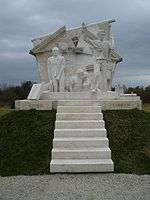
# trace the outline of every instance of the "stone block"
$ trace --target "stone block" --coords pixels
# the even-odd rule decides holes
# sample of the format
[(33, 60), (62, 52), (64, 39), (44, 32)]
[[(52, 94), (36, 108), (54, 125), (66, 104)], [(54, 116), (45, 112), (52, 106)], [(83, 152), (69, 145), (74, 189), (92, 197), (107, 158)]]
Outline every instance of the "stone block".
[(101, 113), (57, 113), (56, 118), (56, 120), (66, 120), (70, 121), (75, 120), (102, 120), (103, 118), (103, 114)]
[(93, 148), (81, 149), (83, 148), (79, 149), (63, 149), (57, 148), (59, 149), (53, 149), (52, 152), (52, 159), (111, 159), (111, 152), (109, 148)]
[(52, 173), (63, 172), (73, 173), (96, 172), (112, 172), (114, 170), (114, 166), (112, 160), (110, 159), (53, 159), (51, 162), (50, 168), (50, 172)]
[(84, 121), (79, 120), (77, 121), (56, 121), (55, 124), (55, 128), (58, 129), (87, 129), (88, 127), (88, 129), (92, 128), (90, 129), (104, 128), (105, 126), (104, 122), (103, 120), (95, 121), (97, 120), (93, 121), (95, 120), (91, 121), (93, 120), (87, 121), (88, 120)]
[(114, 110), (129, 109), (134, 109), (136, 108), (140, 110), (142, 109), (142, 104), (141, 100), (123, 100), (119, 99), (121, 100), (103, 100), (99, 102), (99, 103), (102, 108), (102, 110)]
[(108, 139), (109, 138), (96, 138), (92, 137), (94, 138), (54, 138), (53, 142), (53, 146), (54, 150), (56, 148), (67, 148), (72, 149), (79, 148), (83, 147), (81, 148), (107, 148), (109, 144)]
[(57, 102), (57, 106), (98, 106), (99, 105), (99, 101), (97, 100), (98, 101), (94, 100), (67, 100), (63, 101), (59, 101)]
[(86, 107), (82, 106), (58, 106), (57, 111), (57, 113), (100, 113), (101, 111), (101, 107), (99, 106), (84, 106)]
[(86, 137), (84, 138), (89, 137), (106, 137), (106, 129), (89, 129), (85, 128), (87, 129), (55, 129), (54, 132), (54, 138), (66, 138), (70, 137), (72, 138), (74, 137), (79, 138), (79, 137), (83, 138)]
[(46, 100), (18, 100), (16, 101), (15, 102), (15, 110), (28, 110), (32, 109), (41, 110), (52, 110), (52, 101)]

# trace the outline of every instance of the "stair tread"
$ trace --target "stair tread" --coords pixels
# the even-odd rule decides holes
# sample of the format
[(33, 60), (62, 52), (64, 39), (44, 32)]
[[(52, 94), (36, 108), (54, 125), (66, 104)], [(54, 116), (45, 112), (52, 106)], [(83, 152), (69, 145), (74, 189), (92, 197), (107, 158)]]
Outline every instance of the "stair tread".
[(61, 164), (59, 165), (65, 164), (76, 165), (80, 164), (78, 165), (83, 164), (90, 165), (90, 164), (94, 165), (92, 164), (113, 164), (113, 161), (110, 159), (53, 159), (51, 162), (51, 164)]
[(110, 148), (87, 148), (73, 149), (69, 148), (71, 149), (61, 148), (55, 148), (51, 151), (60, 152), (95, 152), (106, 151), (110, 151)]
[(60, 129), (56, 128), (55, 131), (61, 131), (59, 132), (64, 131), (76, 131), (74, 132), (82, 131), (86, 132), (87, 131), (92, 131), (90, 132), (95, 131), (106, 131), (106, 129), (104, 128), (98, 128), (94, 129), (92, 128), (88, 129), (90, 128), (86, 129), (79, 128), (73, 129)]
[[(68, 120), (68, 122), (87, 122), (87, 120), (74, 120), (72, 121)], [(105, 121), (101, 119), (99, 120), (89, 120), (89, 122), (103, 122)], [(66, 124), (67, 120), (56, 120), (56, 122), (65, 122)]]
[(60, 100), (57, 102), (84, 102), (82, 101), (87, 102), (99, 102), (99, 100)]
[[(66, 106), (57, 106), (60, 107), (85, 107), (81, 105), (79, 105), (75, 106), (77, 105), (66, 105), (68, 106), (64, 105)], [(84, 106), (88, 108), (89, 107), (96, 107), (101, 108), (101, 106), (95, 105), (90, 105), (88, 106), (86, 105)]]
[(104, 140), (108, 140), (108, 138), (106, 137), (77, 137), (79, 138), (75, 137), (77, 138), (73, 137), (62, 138), (58, 137), (60, 138), (54, 138), (54, 141), (82, 141), (80, 140), (84, 141), (88, 141), (97, 140), (95, 141)]
[(81, 114), (86, 115), (91, 115), (89, 114), (94, 115), (96, 114), (96, 115), (100, 114), (101, 116), (102, 112), (98, 113), (89, 113), (91, 112), (87, 113), (81, 113), (83, 112), (79, 113), (71, 113), (67, 112), (69, 113), (55, 113), (58, 115), (64, 115), (68, 114), (71, 115), (69, 114), (77, 115)]

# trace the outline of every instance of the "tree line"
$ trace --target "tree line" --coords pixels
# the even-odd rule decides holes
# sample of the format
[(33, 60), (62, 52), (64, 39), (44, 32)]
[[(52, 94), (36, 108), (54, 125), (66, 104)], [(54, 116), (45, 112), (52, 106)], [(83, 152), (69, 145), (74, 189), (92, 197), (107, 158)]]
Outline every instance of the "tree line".
[[(26, 99), (34, 82), (28, 81), (24, 81), (26, 82), (22, 82), (20, 86), (4, 86), (0, 88), (0, 107), (5, 107), (14, 108), (15, 106), (15, 100), (17, 100)], [(139, 96), (140, 96), (143, 103), (150, 103), (150, 85), (146, 87), (139, 87), (141, 86), (133, 87), (128, 87), (124, 86), (124, 92), (129, 94), (131, 93), (135, 93)]]
[(127, 87), (129, 88), (125, 87), (124, 90), (124, 92), (127, 94), (134, 93), (138, 95), (138, 97), (139, 95), (143, 103), (150, 103), (150, 85), (146, 87), (139, 86), (135, 87)]
[(2, 86), (0, 89), (0, 107), (4, 107), (15, 108), (15, 100), (17, 100), (26, 99), (28, 95), (33, 84), (33, 82), (29, 81), (25, 81), (20, 84), (22, 85), (16, 86)]

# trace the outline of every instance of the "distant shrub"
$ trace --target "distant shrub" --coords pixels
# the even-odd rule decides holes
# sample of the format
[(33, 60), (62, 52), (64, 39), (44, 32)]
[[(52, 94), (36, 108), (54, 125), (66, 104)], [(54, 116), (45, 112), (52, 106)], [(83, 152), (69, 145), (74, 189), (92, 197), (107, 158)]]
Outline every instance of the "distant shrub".
[(142, 103), (150, 103), (150, 85), (144, 88), (145, 87), (138, 87), (140, 86), (134, 87), (130, 87), (125, 89), (125, 93), (135, 93), (139, 96), (140, 96), (142, 101), (144, 102)]
[(5, 86), (5, 87), (0, 89), (0, 105), (1, 107), (6, 106), (13, 108), (14, 108), (15, 102), (15, 100), (26, 99), (33, 84), (33, 82), (29, 81), (24, 81), (26, 82), (22, 82), (20, 86), (7, 86), (9, 87)]

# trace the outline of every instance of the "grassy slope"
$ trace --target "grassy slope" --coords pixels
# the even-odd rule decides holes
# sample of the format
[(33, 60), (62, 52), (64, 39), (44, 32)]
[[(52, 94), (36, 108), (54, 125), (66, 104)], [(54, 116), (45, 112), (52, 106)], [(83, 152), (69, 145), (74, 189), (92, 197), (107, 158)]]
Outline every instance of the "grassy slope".
[[(39, 111), (31, 110), (29, 111), (20, 111), (16, 112), (12, 111), (4, 115), (0, 119), (0, 146), (2, 154), (1, 158), (0, 173), (3, 176), (11, 175), (28, 174), (45, 174), (49, 173), (50, 153), (51, 148), (52, 150), (52, 142), (54, 125), (55, 117), (55, 111)], [(110, 140), (110, 145), (112, 152), (112, 157), (114, 161), (115, 165), (115, 172), (129, 173), (150, 173), (150, 167), (148, 159), (150, 157), (150, 150), (148, 150), (149, 141), (150, 137), (150, 114), (143, 111), (134, 110), (130, 110), (126, 111), (121, 110), (119, 111), (105, 111), (104, 115), (108, 132), (108, 136)]]
[(112, 158), (115, 164), (115, 171), (117, 172), (132, 173), (150, 173), (150, 113), (142, 111), (136, 110), (120, 110), (116, 111), (106, 111), (104, 112), (104, 116), (106, 123), (106, 127), (110, 143), (110, 147), (112, 151)]
[(12, 109), (5, 108), (1, 108), (0, 106), (0, 117), (12, 111), (10, 110)]
[(54, 127), (55, 115), (55, 111), (39, 111), (31, 110), (29, 111), (25, 111), (11, 112), (5, 115), (0, 118), (0, 135), (1, 139), (0, 142), (0, 146), (2, 154), (1, 161), (1, 166), (0, 172), (3, 176), (7, 175), (30, 174), (43, 174), (49, 172), (50, 152), (52, 145), (53, 131)]
[(143, 110), (147, 112), (150, 112), (150, 103), (144, 103), (143, 106)]

